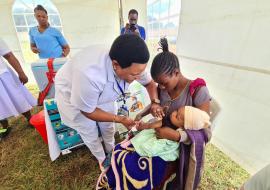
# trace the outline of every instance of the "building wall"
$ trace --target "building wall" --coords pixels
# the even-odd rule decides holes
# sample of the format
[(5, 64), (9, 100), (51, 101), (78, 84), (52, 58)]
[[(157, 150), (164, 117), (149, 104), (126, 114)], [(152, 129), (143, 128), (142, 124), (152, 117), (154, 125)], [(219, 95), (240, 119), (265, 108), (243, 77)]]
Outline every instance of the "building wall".
[(180, 19), (180, 28), (177, 45), (177, 53), (181, 59), (182, 72), (189, 77), (194, 78), (199, 76), (206, 79), (211, 93), (221, 106), (221, 111), (215, 123), (214, 137), (213, 142), (231, 157), (252, 173), (263, 167), (265, 165), (270, 162), (270, 142), (269, 138), (270, 130), (269, 125), (270, 119), (269, 115), (270, 111), (270, 63), (269, 65), (270, 56), (269, 52), (270, 46), (270, 27), (269, 23), (270, 19), (270, 2), (266, 0), (262, 0), (258, 1), (254, 0), (236, 0), (216, 1), (208, 0), (204, 1), (186, 0), (182, 0), (182, 7)]

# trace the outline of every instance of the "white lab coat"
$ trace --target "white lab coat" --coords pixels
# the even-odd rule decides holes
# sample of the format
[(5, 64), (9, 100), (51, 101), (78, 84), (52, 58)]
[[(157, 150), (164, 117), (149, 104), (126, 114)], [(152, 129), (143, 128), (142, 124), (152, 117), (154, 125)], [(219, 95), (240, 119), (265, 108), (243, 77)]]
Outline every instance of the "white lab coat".
[[(84, 142), (99, 161), (103, 161), (105, 154), (98, 136), (98, 130), (97, 125), (99, 126), (105, 146), (107, 152), (111, 151), (114, 145), (114, 124), (110, 122), (96, 122), (85, 117), (80, 111), (81, 110), (85, 112), (92, 113), (97, 107), (107, 112), (116, 113), (115, 101), (121, 94), (121, 92), (117, 85), (112, 66), (112, 62), (108, 54), (108, 49), (99, 45), (93, 45), (80, 52), (63, 66), (58, 72), (55, 79), (55, 86), (56, 92), (55, 96), (63, 123), (70, 127), (76, 129), (81, 136)], [(144, 71), (139, 82), (143, 85), (148, 84), (151, 80), (150, 74), (145, 72)], [(121, 88), (124, 88), (124, 81), (120, 81)], [(124, 89), (127, 90), (129, 85), (127, 82)]]

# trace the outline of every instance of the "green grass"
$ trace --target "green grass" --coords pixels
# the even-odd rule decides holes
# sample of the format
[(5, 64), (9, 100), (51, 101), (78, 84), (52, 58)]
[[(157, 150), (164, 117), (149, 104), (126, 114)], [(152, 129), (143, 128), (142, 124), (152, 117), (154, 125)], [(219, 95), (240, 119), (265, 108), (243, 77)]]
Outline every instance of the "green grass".
[[(48, 147), (42, 140), (38, 133), (35, 129), (28, 128), (26, 120), (22, 117), (10, 119), (12, 130), (9, 136), (0, 142), (0, 190), (13, 189), (51, 189), (55, 190), (60, 189), (94, 189), (99, 172), (98, 165), (95, 159), (88, 149), (85, 147), (75, 150), (70, 154), (61, 157), (54, 162), (51, 162), (48, 153)], [(237, 189), (250, 175), (237, 164), (211, 144), (207, 145), (205, 169), (201, 184), (199, 190), (220, 190)], [(35, 86), (28, 86), (35, 95), (36, 96), (38, 91)], [(33, 113), (38, 112), (41, 108), (34, 108)]]
[(99, 169), (97, 163), (86, 147), (83, 147), (66, 156), (62, 156), (54, 162), (51, 162), (48, 153), (48, 147), (42, 140), (38, 133), (33, 129), (26, 127), (27, 123), (23, 117), (11, 120), (12, 131), (8, 137), (0, 142), (0, 185), (1, 183), (0, 189), (76, 189), (93, 189), (97, 178)]
[(249, 174), (242, 168), (236, 163), (218, 149), (212, 144), (208, 144), (210, 145), (207, 145), (206, 154), (206, 158), (204, 174), (203, 175), (201, 184), (199, 189), (202, 190), (226, 190), (239, 189), (242, 184), (249, 178)]

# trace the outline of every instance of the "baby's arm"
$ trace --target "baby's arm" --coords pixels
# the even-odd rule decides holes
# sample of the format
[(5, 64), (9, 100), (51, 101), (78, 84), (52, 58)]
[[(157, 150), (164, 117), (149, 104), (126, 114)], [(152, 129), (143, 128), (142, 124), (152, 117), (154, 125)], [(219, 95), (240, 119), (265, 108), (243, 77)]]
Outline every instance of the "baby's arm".
[(149, 129), (153, 129), (157, 128), (162, 127), (162, 119), (158, 119), (158, 120), (151, 123), (148, 123), (148, 127)]
[(150, 114), (151, 106), (151, 104), (150, 104), (144, 108), (141, 112), (136, 115), (135, 120), (136, 121), (142, 120), (141, 119), (149, 114)]
[(136, 130), (150, 129), (154, 129), (162, 127), (162, 120), (158, 120), (150, 123), (139, 122), (136, 127), (138, 129)]

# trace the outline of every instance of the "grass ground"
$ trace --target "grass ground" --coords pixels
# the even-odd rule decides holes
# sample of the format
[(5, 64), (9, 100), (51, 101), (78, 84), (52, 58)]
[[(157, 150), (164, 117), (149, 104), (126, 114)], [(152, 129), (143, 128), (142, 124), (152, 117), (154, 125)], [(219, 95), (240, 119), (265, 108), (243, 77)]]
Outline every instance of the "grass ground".
[[(51, 162), (48, 153), (48, 148), (39, 135), (34, 129), (27, 127), (27, 121), (22, 117), (10, 119), (12, 130), (8, 137), (0, 142), (0, 190), (19, 189), (51, 189), (55, 190), (66, 189), (94, 189), (99, 172), (98, 165), (94, 158), (86, 147), (83, 147), (74, 151), (70, 154), (61, 157), (54, 162)], [(199, 190), (228, 190), (237, 189), (249, 176), (249, 174), (237, 164), (211, 144), (207, 146), (205, 170)], [(29, 89), (36, 94), (37, 90), (35, 86), (29, 86)], [(35, 108), (32, 112), (37, 113), (41, 108)]]

